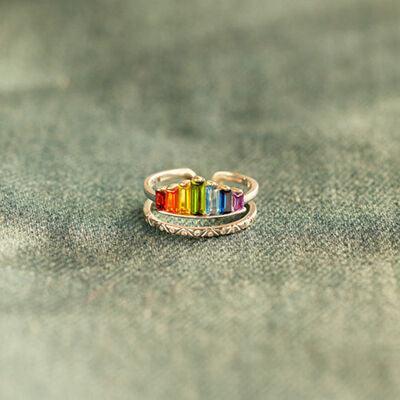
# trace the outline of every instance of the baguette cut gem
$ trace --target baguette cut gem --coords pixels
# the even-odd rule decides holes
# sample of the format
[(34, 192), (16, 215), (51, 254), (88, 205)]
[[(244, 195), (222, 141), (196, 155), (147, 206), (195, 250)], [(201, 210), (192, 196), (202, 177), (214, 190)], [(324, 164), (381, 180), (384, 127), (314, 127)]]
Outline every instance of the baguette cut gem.
[(206, 193), (205, 198), (206, 196), (206, 214), (209, 215), (214, 215), (218, 214), (218, 203), (219, 197), (218, 184), (215, 182), (211, 181), (207, 181), (206, 184), (206, 190), (205, 188)]
[(200, 176), (196, 176), (191, 179), (182, 180), (179, 184), (173, 184), (156, 189), (155, 198), (155, 205), (158, 211), (181, 215), (200, 215), (209, 216), (227, 214), (238, 211), (244, 210), (245, 204), (244, 199), (245, 195), (243, 190), (235, 187), (230, 187), (224, 184), (205, 179)]
[(156, 208), (158, 211), (163, 211), (165, 210), (166, 194), (166, 189), (164, 186), (163, 188), (157, 189), (156, 192), (156, 196), (155, 200)]
[(200, 190), (200, 213), (201, 215), (205, 215), (207, 214), (206, 205), (206, 182), (204, 182), (201, 187)]
[(204, 203), (205, 206), (205, 202), (203, 199), (205, 196), (205, 181), (204, 177), (196, 176), (192, 178), (191, 183), (191, 213), (194, 215), (201, 215), (202, 213), (202, 204)]
[(213, 194), (211, 208), (212, 206), (212, 215), (217, 215), (219, 211), (219, 199), (220, 195), (218, 187), (214, 189)]
[(179, 188), (178, 211), (179, 214), (190, 214), (191, 212), (191, 184), (190, 180), (185, 180), (179, 184)]
[(178, 198), (179, 188), (177, 184), (174, 184), (167, 187), (166, 192), (165, 210), (172, 213), (177, 213), (178, 209)]
[(232, 188), (232, 211), (238, 211), (243, 209), (244, 207), (244, 194), (243, 190), (236, 188)]
[(219, 213), (222, 214), (230, 213), (232, 210), (232, 191), (229, 186), (224, 185), (220, 185), (219, 188)]

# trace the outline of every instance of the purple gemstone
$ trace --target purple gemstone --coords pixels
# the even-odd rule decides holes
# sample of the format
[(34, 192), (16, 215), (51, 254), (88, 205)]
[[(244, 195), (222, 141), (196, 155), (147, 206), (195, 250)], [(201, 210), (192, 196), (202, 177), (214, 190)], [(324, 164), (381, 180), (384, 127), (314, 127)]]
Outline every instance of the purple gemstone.
[(242, 190), (238, 189), (234, 188), (236, 189), (232, 189), (232, 195), (233, 211), (237, 211), (243, 209), (244, 207), (244, 193)]

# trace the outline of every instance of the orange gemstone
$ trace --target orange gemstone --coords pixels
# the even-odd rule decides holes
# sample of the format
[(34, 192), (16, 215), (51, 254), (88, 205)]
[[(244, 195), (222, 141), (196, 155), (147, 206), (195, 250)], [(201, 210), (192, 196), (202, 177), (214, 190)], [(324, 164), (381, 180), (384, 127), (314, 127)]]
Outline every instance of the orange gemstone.
[(176, 213), (177, 213), (178, 209), (179, 190), (179, 186), (176, 184), (174, 184), (167, 187), (166, 194), (165, 208), (167, 212)]

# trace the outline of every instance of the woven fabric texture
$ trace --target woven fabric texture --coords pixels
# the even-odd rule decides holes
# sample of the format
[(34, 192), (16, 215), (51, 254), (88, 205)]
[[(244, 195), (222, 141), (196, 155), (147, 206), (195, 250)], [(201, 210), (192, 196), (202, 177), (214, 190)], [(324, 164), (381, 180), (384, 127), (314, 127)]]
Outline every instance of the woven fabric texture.
[[(400, 96), (400, 2), (356, 0), (248, 0), (22, 1), (0, 1), (0, 396), (1, 400), (52, 399), (224, 400), (255, 399), (392, 400), (400, 397)], [(145, 225), (142, 213), (144, 178), (155, 171), (186, 166), (209, 178), (216, 170), (237, 170), (259, 180), (258, 219), (252, 228), (241, 234), (207, 240), (192, 240), (163, 234)]]

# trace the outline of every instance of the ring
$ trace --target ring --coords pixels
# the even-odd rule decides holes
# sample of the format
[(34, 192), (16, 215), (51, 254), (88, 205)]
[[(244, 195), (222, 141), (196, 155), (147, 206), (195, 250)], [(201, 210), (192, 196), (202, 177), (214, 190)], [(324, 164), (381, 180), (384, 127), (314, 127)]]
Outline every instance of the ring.
[[(209, 237), (225, 235), (239, 232), (247, 228), (254, 221), (257, 211), (254, 200), (258, 193), (259, 186), (256, 180), (247, 176), (234, 172), (220, 171), (215, 173), (211, 180), (206, 180), (190, 169), (183, 168), (158, 172), (147, 177), (144, 182), (144, 191), (147, 198), (143, 209), (146, 221), (150, 225), (168, 233), (192, 237)], [(172, 223), (159, 217), (156, 213), (162, 216), (197, 220), (194, 222), (208, 222), (204, 220), (234, 219), (235, 220), (207, 226), (194, 226)], [(234, 183), (236, 187), (229, 187), (228, 183)], [(243, 187), (238, 189), (237, 185)]]

